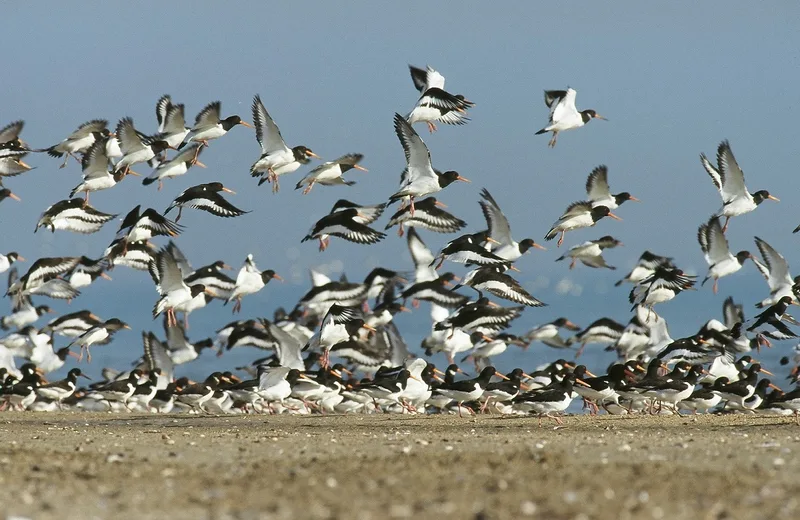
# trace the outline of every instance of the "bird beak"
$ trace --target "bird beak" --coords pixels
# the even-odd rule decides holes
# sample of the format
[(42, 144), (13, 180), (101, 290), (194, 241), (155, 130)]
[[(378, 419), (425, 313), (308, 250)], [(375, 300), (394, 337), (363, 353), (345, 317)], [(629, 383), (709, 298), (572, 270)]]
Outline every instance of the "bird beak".
[(89, 316), (92, 319), (98, 321), (103, 321), (100, 318), (92, 313), (90, 313)]
[(223, 191), (224, 191), (231, 194), (236, 194), (236, 192), (228, 188), (223, 187), (222, 190)]
[(9, 193), (9, 197), (17, 201), (21, 201), (20, 197), (13, 193)]
[(362, 328), (375, 332), (377, 332), (377, 330), (372, 326), (365, 323), (365, 324), (362, 325)]
[(585, 372), (588, 376), (593, 378), (597, 376), (592, 373), (587, 369)]
[(93, 380), (90, 377), (85, 374), (82, 373), (81, 372), (80, 377), (82, 377), (88, 380)]
[(572, 322), (567, 320), (564, 325), (567, 329), (575, 331), (577, 331), (581, 329), (581, 327), (576, 324)]
[(69, 352), (68, 350), (68, 355), (74, 357), (75, 359), (79, 359), (81, 357), (77, 354), (75, 353), (70, 350)]
[(499, 245), (500, 243), (500, 242), (490, 237), (487, 237), (486, 240), (488, 242)]
[(341, 379), (342, 377), (342, 375), (340, 371), (336, 370), (331, 370), (331, 372), (330, 373)]
[(494, 302), (490, 301), (489, 300), (488, 305), (495, 307), (501, 307), (500, 305)]
[(364, 172), (368, 172), (369, 170), (359, 165), (353, 165), (353, 168), (357, 169)]
[(522, 375), (524, 378), (529, 379), (533, 379), (533, 377), (532, 376), (528, 374), (523, 372)]
[(472, 182), (468, 179), (459, 175), (456, 178), (457, 181), (468, 182), (466, 183), (470, 183)]
[(501, 373), (497, 372), (496, 371), (495, 376), (499, 377), (504, 380), (509, 380), (509, 378)]
[(406, 307), (402, 305), (399, 308), (400, 311), (403, 312), (411, 312), (411, 310)]
[(107, 280), (111, 281), (112, 279), (111, 277), (104, 272), (100, 274), (101, 277)]
[(321, 160), (323, 159), (320, 156), (309, 150), (309, 151), (306, 152), (307, 156), (313, 157), (318, 159)]
[(578, 384), (585, 387), (591, 388), (591, 386), (589, 384), (578, 378), (576, 378), (575, 381)]
[(123, 327), (123, 328), (128, 330), (132, 330), (130, 326), (126, 324)]
[(492, 340), (494, 339), (490, 337), (484, 334), (483, 336), (482, 334), (482, 339), (488, 342), (494, 341)]
[(762, 373), (772, 376), (774, 376), (774, 374), (766, 369), (762, 368), (759, 371)]
[(198, 160), (197, 159), (194, 163), (194, 165), (204, 168), (207, 168), (207, 166), (203, 163)]
[(274, 279), (276, 279), (280, 281), (284, 281), (284, 279), (280, 276), (277, 274), (273, 274), (272, 277)]
[(409, 378), (413, 379), (417, 381), (422, 382), (418, 377), (411, 375), (409, 375)]
[(45, 373), (41, 368), (37, 367), (34, 370), (36, 374), (41, 375), (39, 376), (44, 376), (45, 374)]
[(767, 198), (776, 202), (780, 202), (780, 199), (771, 195), (770, 194)]
[(232, 270), (232, 267), (227, 264), (223, 264), (222, 267), (222, 269), (228, 270)]
[(216, 294), (211, 290), (207, 288), (203, 290), (204, 294), (214, 297), (216, 297)]
[(27, 164), (23, 161), (21, 160), (17, 160), (18, 164), (23, 167), (28, 169), (32, 169), (30, 165)]
[(18, 255), (17, 260), (18, 261), (25, 261), (25, 258), (21, 256)]
[(447, 208), (447, 205), (437, 200), (435, 203), (435, 206), (437, 206), (441, 208)]
[(768, 386), (773, 389), (779, 391), (783, 391), (779, 387), (771, 383)]
[(134, 171), (129, 169), (127, 173), (127, 175), (131, 175), (139, 177), (141, 177), (141, 175), (139, 173), (135, 172)]
[(622, 221), (622, 219), (614, 214), (610, 212), (609, 211), (608, 216), (616, 220), (621, 221)]
[(456, 371), (456, 373), (460, 373), (465, 375), (468, 376), (468, 374), (460, 368), (457, 368)]
[(594, 118), (601, 119), (607, 121), (609, 120), (605, 117), (598, 114), (595, 114)]
[(434, 368), (433, 373), (439, 375), (443, 376), (446, 374), (437, 368)]
[(249, 128), (253, 128), (254, 127), (250, 124), (244, 121), (240, 121), (240, 124), (244, 126)]
[(629, 200), (632, 201), (637, 202), (641, 202), (641, 200), (631, 195), (630, 197), (629, 195)]
[(519, 269), (512, 265), (509, 265), (508, 269), (517, 272), (522, 272)]
[(341, 371), (350, 376), (354, 375), (353, 374), (352, 371), (348, 370), (348, 369), (343, 367), (341, 370)]
[(542, 245), (534, 242), (532, 247), (545, 251), (548, 249)]

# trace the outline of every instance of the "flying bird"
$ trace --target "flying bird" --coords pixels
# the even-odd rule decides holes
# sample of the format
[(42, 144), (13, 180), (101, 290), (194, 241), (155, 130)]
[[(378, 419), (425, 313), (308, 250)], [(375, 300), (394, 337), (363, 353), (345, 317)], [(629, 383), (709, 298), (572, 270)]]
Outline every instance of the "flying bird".
[(617, 269), (614, 266), (608, 265), (602, 255), (604, 250), (607, 249), (622, 246), (622, 242), (608, 235), (598, 239), (581, 243), (571, 247), (565, 254), (555, 260), (560, 261), (567, 258), (571, 258), (569, 269), (573, 269), (577, 261), (581, 261), (585, 265), (592, 268), (607, 268), (611, 270)]
[(178, 147), (179, 151), (188, 144), (195, 142), (200, 143), (204, 146), (208, 146), (210, 140), (216, 139), (226, 134), (229, 130), (238, 125), (253, 128), (250, 124), (244, 121), (237, 115), (231, 115), (224, 119), (221, 119), (221, 101), (215, 101), (210, 103), (197, 114), (194, 125), (184, 138), (182, 143)]
[(484, 188), (481, 192), (482, 201), (480, 201), (480, 205), (488, 226), (488, 235), (496, 246), (490, 244), (490, 248), (491, 252), (500, 257), (513, 262), (529, 251), (531, 247), (543, 250), (547, 249), (533, 241), (530, 237), (519, 242), (515, 241), (511, 234), (511, 229), (508, 220), (491, 194)]
[(50, 156), (58, 158), (64, 156), (64, 161), (60, 166), (61, 169), (66, 166), (68, 158), (73, 157), (80, 165), (81, 159), (75, 154), (85, 153), (97, 140), (101, 140), (107, 138), (111, 135), (107, 127), (108, 121), (98, 119), (89, 121), (80, 125), (77, 129), (61, 142), (44, 150), (35, 150), (38, 151), (46, 151)]
[[(116, 138), (119, 144), (122, 156), (118, 162), (114, 165), (114, 172), (122, 172), (123, 176), (130, 172), (130, 167), (136, 164), (149, 161), (162, 152), (167, 149), (174, 149), (166, 141), (147, 138), (135, 129), (132, 118), (127, 117), (119, 120), (116, 131)], [(105, 154), (105, 147), (103, 151)]]
[(362, 244), (374, 244), (384, 239), (386, 234), (373, 229), (364, 223), (370, 217), (360, 212), (357, 208), (351, 207), (328, 214), (315, 223), (309, 232), (301, 241), (302, 242), (318, 238), (320, 244), (319, 251), (325, 251), (329, 243), (329, 236), (336, 236), (351, 242)]
[(420, 91), (421, 95), (412, 111), (406, 117), (410, 125), (419, 122), (426, 122), (431, 133), (437, 130), (435, 122), (440, 122), (453, 125), (462, 125), (467, 123), (469, 119), (465, 112), (475, 104), (468, 100), (462, 95), (454, 95), (444, 90), (445, 78), (438, 72), (429, 66), (425, 70), (409, 65), (412, 80), (415, 86)]
[(235, 194), (235, 192), (225, 187), (219, 182), (212, 182), (191, 187), (183, 191), (170, 205), (165, 211), (163, 215), (167, 215), (173, 208), (178, 208), (178, 214), (175, 220), (176, 223), (180, 220), (182, 209), (186, 207), (202, 210), (220, 217), (237, 217), (249, 213), (234, 206), (221, 195), (220, 190), (228, 193)]
[(272, 279), (282, 280), (283, 279), (272, 270), (260, 271), (256, 265), (252, 254), (248, 254), (244, 263), (237, 276), (233, 290), (226, 303), (235, 300), (236, 302), (233, 308), (234, 313), (241, 311), (241, 301), (244, 296), (258, 292)]
[(586, 189), (588, 200), (592, 202), (592, 207), (604, 206), (608, 207), (612, 211), (626, 201), (630, 201), (639, 202), (639, 200), (628, 192), (623, 192), (616, 194), (611, 194), (608, 182), (608, 170), (606, 165), (600, 165), (593, 170), (587, 178)]
[(117, 215), (104, 213), (87, 204), (83, 198), (73, 198), (60, 201), (48, 207), (41, 216), (37, 223), (34, 233), (41, 227), (45, 227), (51, 231), (62, 230), (85, 234), (91, 234), (100, 230), (104, 224), (115, 218)]
[(310, 192), (315, 184), (326, 186), (343, 185), (352, 186), (356, 181), (347, 181), (343, 179), (343, 174), (352, 169), (356, 169), (365, 172), (369, 171), (358, 164), (363, 158), (363, 154), (347, 154), (334, 160), (323, 163), (310, 171), (302, 180), (297, 183), (295, 189), (299, 189), (304, 185), (308, 186), (303, 191), (304, 195)]
[(198, 160), (199, 155), (203, 147), (200, 143), (195, 143), (183, 149), (171, 159), (160, 162), (149, 176), (143, 179), (142, 184), (148, 185), (158, 181), (158, 190), (160, 191), (163, 184), (163, 180), (183, 175), (194, 165), (204, 168), (207, 166)]
[(599, 220), (606, 216), (610, 217), (616, 220), (623, 220), (612, 213), (608, 207), (604, 206), (593, 207), (591, 202), (587, 201), (570, 203), (563, 215), (555, 222), (550, 230), (545, 236), (545, 240), (552, 240), (557, 234), (561, 234), (557, 245), (560, 247), (563, 242), (564, 236), (567, 231), (594, 226)]
[(454, 233), (465, 227), (467, 223), (444, 210), (447, 206), (433, 197), (429, 197), (415, 203), (415, 210), (412, 215), (410, 206), (403, 207), (390, 217), (389, 222), (385, 228), (387, 230), (394, 226), (398, 225), (398, 235), (403, 236), (405, 227), (416, 227), (440, 233)]
[(745, 250), (739, 252), (734, 255), (730, 252), (728, 242), (724, 234), (718, 217), (712, 217), (707, 223), (701, 225), (698, 230), (698, 241), (703, 252), (705, 259), (709, 266), (708, 274), (701, 283), (702, 286), (708, 279), (713, 278), (713, 290), (715, 295), (718, 291), (718, 278), (732, 274), (740, 270), (747, 259), (752, 257), (751, 253)]
[(549, 124), (537, 132), (536, 135), (552, 132), (552, 137), (548, 144), (549, 147), (555, 147), (559, 132), (582, 127), (594, 118), (606, 120), (606, 118), (600, 115), (594, 110), (590, 109), (579, 112), (575, 105), (576, 95), (576, 91), (570, 87), (566, 91), (558, 90), (544, 91), (544, 98), (546, 106), (550, 109), (550, 113)]

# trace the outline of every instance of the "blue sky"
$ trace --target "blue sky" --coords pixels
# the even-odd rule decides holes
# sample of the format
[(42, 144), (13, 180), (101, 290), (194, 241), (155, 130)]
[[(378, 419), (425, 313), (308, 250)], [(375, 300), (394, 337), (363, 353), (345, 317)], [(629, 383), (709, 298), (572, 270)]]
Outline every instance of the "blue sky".
[[(187, 120), (212, 100), (222, 100), (223, 116), (237, 113), (249, 122), (252, 97), (258, 92), (290, 146), (303, 143), (327, 160), (351, 152), (363, 153), (370, 172), (349, 175), (359, 183), (351, 188), (316, 188), (306, 197), (292, 187), (309, 167), (284, 178), (278, 197), (249, 177), (248, 168), (260, 153), (252, 130), (239, 126), (203, 153), (208, 170), (194, 169), (159, 192), (130, 176), (117, 188), (91, 196), (99, 210), (123, 214), (137, 204), (163, 210), (180, 191), (194, 184), (219, 180), (239, 193), (229, 200), (252, 213), (232, 221), (186, 210), (181, 222), (188, 227), (177, 243), (197, 266), (219, 259), (238, 267), (247, 254), (289, 279), (245, 300), (243, 316), (271, 315), (277, 304), (291, 307), (307, 288), (307, 268), (324, 264), (345, 269), (350, 279), (361, 279), (373, 265), (410, 269), (405, 242), (392, 234), (377, 246), (365, 247), (334, 239), (328, 252), (318, 253), (314, 243), (299, 244), (309, 226), (341, 196), (364, 204), (385, 201), (394, 190), (405, 161), (392, 127), (393, 112), (407, 113), (417, 98), (406, 64), (432, 65), (447, 77), (447, 88), (477, 103), (465, 127), (442, 126), (434, 136), (418, 125), (438, 169), (455, 169), (474, 182), (450, 187), (439, 197), (475, 231), (485, 227), (477, 203), (480, 187), (488, 187), (509, 217), (515, 236), (541, 239), (568, 203), (584, 198), (585, 177), (597, 164), (607, 164), (612, 191), (630, 191), (644, 203), (627, 203), (617, 212), (625, 221), (602, 221), (596, 228), (568, 234), (564, 247), (610, 233), (626, 244), (605, 256), (619, 271), (568, 270), (553, 242), (519, 261), (519, 279), (550, 307), (526, 311), (513, 329), (520, 332), (564, 314), (583, 326), (605, 314), (625, 323), (630, 317), (626, 290), (612, 287), (645, 249), (674, 257), (684, 269), (701, 273), (706, 269), (695, 236), (698, 225), (720, 206), (719, 196), (697, 160), (700, 152), (713, 156), (720, 140), (729, 139), (751, 190), (766, 189), (783, 200), (733, 221), (728, 235), (733, 249), (754, 249), (753, 235), (763, 237), (792, 261), (800, 239), (790, 233), (800, 220), (795, 208), (800, 180), (796, 174), (800, 34), (796, 23), (800, 9), (796, 3), (751, 4), (742, 2), (573, 4), (510, 2), (500, 7), (484, 2), (464, 2), (449, 10), (424, 2), (335, 4), (327, 2), (238, 2), (224, 9), (218, 3), (114, 3), (48, 8), (17, 3), (7, 8), (0, 27), (9, 42), (14, 65), (3, 84), (0, 124), (25, 119), (23, 138), (36, 148), (54, 144), (87, 119), (132, 117), (141, 131), (155, 131), (154, 103), (165, 92), (187, 107)], [(81, 178), (76, 162), (59, 171), (58, 161), (41, 154), (27, 159), (37, 169), (4, 183), (24, 199), (21, 204), (8, 199), (0, 205), (4, 251), (17, 250), (26, 257), (80, 255), (99, 256), (116, 231), (112, 223), (95, 235), (31, 233), (43, 208), (65, 197)], [(69, 306), (59, 301), (53, 306), (62, 313), (89, 307), (105, 317), (118, 316), (134, 325), (134, 332), (122, 332), (111, 346), (96, 349), (92, 369), (133, 358), (141, 352), (139, 330), (161, 326), (148, 315), (157, 296), (146, 273), (116, 269), (113, 282), (99, 281)], [(692, 332), (708, 317), (717, 316), (727, 294), (750, 305), (766, 296), (766, 285), (749, 262), (739, 274), (723, 280), (717, 297), (706, 287), (661, 307), (675, 338)], [(561, 135), (556, 149), (547, 149), (548, 137), (533, 135), (548, 119), (542, 89), (577, 88), (579, 108), (593, 108), (610, 119)], [(232, 319), (229, 309), (215, 304), (194, 314), (191, 337), (204, 337)], [(426, 311), (398, 321), (413, 348), (428, 328)], [(553, 356), (554, 352), (538, 350), (499, 361), (502, 367), (518, 363), (528, 367)], [(451, 237), (424, 232), (423, 239), (434, 249)], [(554, 287), (565, 277), (581, 294), (560, 294)], [(243, 352), (219, 362), (233, 364), (255, 357), (258, 352)], [(200, 376), (215, 359), (189, 371)]]

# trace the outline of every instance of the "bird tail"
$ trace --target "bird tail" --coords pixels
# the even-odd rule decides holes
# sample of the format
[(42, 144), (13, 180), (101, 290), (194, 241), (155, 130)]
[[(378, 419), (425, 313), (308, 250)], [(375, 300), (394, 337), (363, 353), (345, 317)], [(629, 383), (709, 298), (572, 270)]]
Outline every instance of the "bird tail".
[(163, 215), (165, 215), (165, 216), (173, 209), (178, 205), (173, 201), (164, 212)]
[(545, 235), (544, 239), (548, 241), (553, 239), (558, 235), (558, 231), (554, 228), (553, 228)]
[(796, 232), (800, 231), (800, 225), (794, 229), (793, 232), (794, 233), (798, 233)]
[(542, 129), (536, 132), (535, 135), (540, 135), (546, 133), (548, 131), (547, 128), (542, 128)]
[(313, 239), (313, 237), (310, 233), (309, 235), (306, 235), (301, 241), (301, 243), (304, 242), (308, 241)]
[(78, 191), (81, 185), (77, 185), (71, 192), (70, 191), (69, 198), (73, 198)]
[(157, 180), (157, 176), (155, 176), (151, 175), (143, 179), (142, 182), (143, 185), (149, 185), (153, 183)]
[(567, 255), (563, 255), (561, 256), (555, 260), (556, 262), (561, 261), (565, 259)]

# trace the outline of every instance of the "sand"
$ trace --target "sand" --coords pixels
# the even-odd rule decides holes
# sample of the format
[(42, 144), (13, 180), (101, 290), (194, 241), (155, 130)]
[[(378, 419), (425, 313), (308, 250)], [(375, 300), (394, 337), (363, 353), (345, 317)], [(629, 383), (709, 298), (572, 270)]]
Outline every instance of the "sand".
[(611, 519), (688, 518), (717, 519), (799, 518), (800, 510), (800, 429), (791, 418), (752, 416), (647, 417), (567, 417), (563, 428), (548, 420), (539, 428), (535, 418), (373, 415), (331, 416), (170, 416), (70, 413), (36, 414), (28, 412), (0, 414), (0, 518), (23, 517), (38, 519), (297, 519), (471, 518)]

